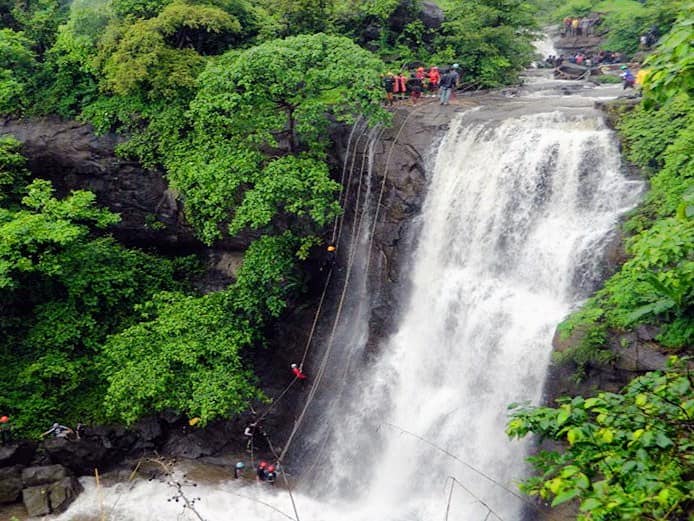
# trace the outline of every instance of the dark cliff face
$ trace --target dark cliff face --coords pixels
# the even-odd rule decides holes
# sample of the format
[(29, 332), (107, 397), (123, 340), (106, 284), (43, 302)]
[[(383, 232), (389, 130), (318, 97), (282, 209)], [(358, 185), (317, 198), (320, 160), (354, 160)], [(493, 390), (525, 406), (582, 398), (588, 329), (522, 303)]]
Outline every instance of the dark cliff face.
[(374, 182), (379, 191), (383, 188), (381, 205), (374, 233), (369, 282), (371, 293), (371, 314), (368, 345), (369, 352), (385, 337), (394, 332), (401, 306), (409, 289), (406, 273), (410, 268), (411, 256), (417, 237), (417, 217), (421, 212), (433, 166), (437, 144), (445, 133), (452, 118), (458, 109), (451, 107), (441, 107), (438, 103), (427, 102), (419, 106), (398, 108), (394, 113), (393, 124), (381, 135), (374, 154)]
[[(155, 247), (161, 251), (179, 254), (202, 251), (206, 248), (196, 237), (184, 217), (183, 207), (176, 193), (169, 187), (162, 171), (144, 169), (137, 162), (116, 157), (115, 148), (124, 139), (113, 134), (96, 136), (91, 126), (73, 121), (64, 121), (57, 118), (43, 118), (30, 120), (0, 119), (0, 135), (12, 135), (22, 142), (22, 152), (28, 159), (28, 165), (33, 177), (51, 180), (60, 196), (78, 188), (96, 193), (98, 203), (121, 215), (121, 222), (112, 228), (112, 233), (123, 243), (144, 248)], [(253, 238), (252, 234), (242, 234), (236, 237), (227, 238), (214, 246), (217, 251), (243, 251)]]
[(137, 162), (116, 158), (114, 151), (121, 139), (111, 134), (96, 137), (91, 126), (72, 121), (61, 121), (55, 117), (35, 120), (4, 120), (0, 125), (0, 135), (13, 135), (23, 143), (22, 151), (28, 159), (28, 166), (34, 177), (51, 180), (60, 195), (76, 189), (92, 190), (97, 196), (98, 203), (120, 214), (122, 220), (113, 230), (115, 235), (124, 242), (134, 245), (157, 245), (190, 249), (201, 246), (182, 217), (182, 210), (160, 171), (144, 170)]
[[(206, 253), (210, 259), (207, 289), (218, 289), (228, 283), (251, 237), (244, 236), (226, 239), (208, 249), (197, 240), (184, 218), (182, 205), (168, 185), (162, 172), (143, 169), (138, 163), (116, 157), (114, 150), (122, 139), (115, 135), (95, 136), (90, 125), (56, 119), (6, 120), (0, 122), (0, 135), (13, 135), (23, 143), (23, 152), (27, 157), (33, 176), (51, 180), (60, 195), (78, 189), (92, 190), (96, 195), (98, 203), (120, 214), (123, 221), (112, 230), (117, 239), (127, 244), (178, 254), (194, 252)], [(422, 104), (416, 107), (404, 106), (396, 110), (392, 127), (384, 130), (375, 145), (373, 183), (378, 193), (383, 185), (381, 205), (373, 243), (370, 281), (372, 313), (369, 345), (374, 346), (392, 331), (401, 295), (406, 289), (404, 273), (415, 233), (411, 233), (425, 196), (429, 163), (437, 140), (442, 136), (455, 109), (445, 110), (436, 103)], [(322, 289), (324, 275), (319, 272), (315, 261), (309, 268), (311, 292), (304, 300), (304, 305), (296, 306), (271, 328), (268, 349), (257, 349), (251, 356), (263, 388), (268, 396), (277, 396), (286, 384), (289, 363), (301, 358)], [(285, 438), (305, 397), (303, 389), (293, 389), (279, 407), (266, 417), (266, 428), (273, 433), (273, 441)], [(174, 455), (217, 454), (220, 446), (187, 435), (180, 437), (175, 428), (159, 448)], [(347, 150), (350, 128), (343, 125), (335, 125), (332, 132), (333, 146), (330, 153), (333, 170), (338, 178)], [(223, 451), (243, 450), (242, 419), (212, 425), (210, 436), (219, 431), (228, 442)], [(350, 222), (355, 208), (356, 177), (351, 198), (346, 203), (346, 222)], [(328, 294), (327, 313), (321, 320), (328, 324), (332, 318), (329, 311), (336, 304), (329, 300), (339, 294), (338, 284), (334, 284), (335, 291)], [(357, 149), (361, 161), (366, 145), (365, 139)], [(338, 265), (347, 261), (338, 256)], [(310, 355), (307, 364), (311, 369)]]

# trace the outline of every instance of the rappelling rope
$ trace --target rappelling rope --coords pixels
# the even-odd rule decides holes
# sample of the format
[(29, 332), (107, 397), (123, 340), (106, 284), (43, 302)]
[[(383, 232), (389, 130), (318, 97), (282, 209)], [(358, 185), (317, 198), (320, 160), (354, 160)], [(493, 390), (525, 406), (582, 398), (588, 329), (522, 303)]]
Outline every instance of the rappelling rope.
[[(356, 226), (359, 213), (358, 209), (360, 198), (358, 195), (357, 200), (357, 208), (355, 208), (352, 230), (352, 242), (350, 249), (346, 276), (329, 339), (327, 348), (315, 377), (314, 382), (303, 408), (293, 428), (278, 460), (282, 462), (301, 424), (322, 380), (333, 345), (336, 332), (339, 322), (347, 291), (356, 254), (356, 239), (358, 232)], [(414, 113), (431, 104), (431, 102), (422, 105), (408, 114), (395, 137), (386, 160), (384, 176), (380, 191), (372, 228), (367, 255), (367, 267), (364, 273), (368, 273), (370, 254), (373, 242), (373, 237), (383, 195), (388, 171), (388, 166), (396, 143), (409, 119)], [(357, 194), (360, 194), (363, 175), (361, 174)]]
[(291, 487), (289, 483), (284, 469), (284, 465), (282, 465), (278, 456), (271, 442), (270, 438), (266, 435), (266, 440), (271, 451), (276, 460), (283, 478), (285, 485), (289, 494), (293, 509), (296, 517), (296, 521), (300, 521), (298, 512), (294, 498), (292, 492)]
[[(346, 381), (354, 351), (352, 351), (348, 356), (348, 358), (344, 366), (343, 374), (339, 381), (342, 384), (340, 388), (339, 394), (335, 400), (337, 403), (341, 398), (345, 388), (344, 382)], [(308, 473), (310, 475), (322, 456), (327, 444), (329, 437), (329, 432), (324, 438), (321, 447), (316, 455)], [(362, 212), (359, 218), (359, 223), (354, 230), (353, 235), (358, 235), (361, 230), (366, 210), (366, 205), (368, 201), (368, 194), (366, 194)], [(375, 139), (379, 139), (385, 131), (385, 128), (381, 128)], [(364, 171), (365, 161), (362, 161), (361, 170), (361, 174), (363, 177)], [(360, 301), (358, 305), (360, 306), (364, 303)], [(367, 154), (364, 154), (363, 158), (367, 158)], [(349, 251), (353, 251), (351, 247)]]
[[(359, 135), (354, 141), (354, 150), (351, 156), (351, 165), (349, 169), (350, 172), (347, 183), (345, 185), (345, 174), (347, 170), (347, 166), (350, 156), (350, 144), (352, 137), (352, 133), (350, 133), (350, 140), (346, 151), (347, 155), (344, 163), (340, 181), (341, 186), (338, 201), (341, 206), (345, 205), (351, 185), (351, 181), (355, 163), (356, 161), (356, 152), (359, 147), (359, 143), (369, 126), (365, 123), (364, 126)], [(331, 238), (331, 242), (336, 245), (336, 239), (339, 235), (338, 230), (341, 230), (344, 220), (344, 213), (342, 213), (334, 222)], [(361, 115), (354, 128), (361, 122)]]
[[(349, 170), (350, 172), (348, 178), (346, 192), (344, 182), (349, 160), (349, 152), (353, 133), (350, 133), (346, 156), (341, 176), (341, 188), (339, 200), (342, 200), (343, 194), (346, 201), (349, 193), (356, 159), (356, 151), (359, 145), (359, 141), (364, 135), (365, 126), (361, 133), (354, 142), (354, 152)], [(310, 347), (325, 299), (333, 271), (332, 266), (328, 272), (317, 310), (316, 311), (299, 366), (300, 370), (302, 369)], [(259, 421), (267, 416), (275, 406), (284, 396), (295, 382), (298, 378), (294, 377), (277, 398), (273, 400), (272, 405), (255, 421)], [(340, 237), (344, 222), (342, 216), (336, 218), (332, 234), (331, 243), (335, 244), (336, 235)], [(352, 130), (354, 131), (361, 120), (361, 115)]]
[(471, 470), (507, 492), (523, 502), (525, 504), (539, 510), (538, 506), (534, 504), (499, 481), (488, 475), (457, 456), (446, 449), (437, 445), (429, 440), (389, 422), (384, 422), (380, 425), (385, 425), (395, 429), (402, 433), (413, 437), (429, 445), (439, 451), (459, 462)]
[(356, 255), (358, 230), (356, 229), (357, 219), (359, 215), (359, 206), (361, 187), (363, 175), (360, 175), (357, 191), (357, 207), (355, 208), (352, 226), (352, 238), (347, 266), (347, 270), (344, 283), (335, 317), (331, 331), (327, 347), (319, 368), (314, 379), (314, 382), (303, 408), (298, 418), (278, 459), (281, 464), (292, 442), (302, 423), (308, 409), (320, 385), (332, 349), (337, 328), (343, 307)]
[(479, 503), (484, 506), (487, 510), (487, 514), (483, 520), (486, 521), (492, 513), (499, 521), (504, 521), (502, 517), (496, 512), (485, 502), (471, 491), (461, 482), (451, 475), (447, 476), (447, 482), (450, 478), (451, 482), (451, 489), (449, 495), (446, 511), (445, 517), (445, 521), (448, 521), (448, 517), (453, 493), (453, 488), (455, 484), (457, 484), (476, 500), (475, 503)]

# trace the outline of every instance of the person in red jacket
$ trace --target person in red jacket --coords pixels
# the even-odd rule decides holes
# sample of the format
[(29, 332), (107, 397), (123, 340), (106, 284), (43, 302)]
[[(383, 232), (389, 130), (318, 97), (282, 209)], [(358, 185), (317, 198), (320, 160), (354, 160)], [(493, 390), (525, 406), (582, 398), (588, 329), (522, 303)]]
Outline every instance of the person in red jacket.
[(305, 380), (307, 377), (297, 365), (297, 364), (293, 363), (292, 362), (291, 367), (292, 372), (297, 379), (301, 380)]

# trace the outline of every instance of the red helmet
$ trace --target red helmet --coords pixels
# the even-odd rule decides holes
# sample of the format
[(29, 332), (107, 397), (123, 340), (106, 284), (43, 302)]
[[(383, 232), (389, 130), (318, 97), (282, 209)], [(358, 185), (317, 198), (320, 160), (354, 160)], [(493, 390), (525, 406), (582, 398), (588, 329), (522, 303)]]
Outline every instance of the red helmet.
[(275, 466), (273, 465), (271, 465), (267, 468), (268, 472), (274, 472), (275, 470)]
[(259, 464), (259, 468), (263, 469), (267, 467), (268, 465), (268, 463), (264, 461), (260, 461)]
[(9, 422), (9, 417), (5, 415), (1, 417), (0, 418), (0, 423), (5, 423)]

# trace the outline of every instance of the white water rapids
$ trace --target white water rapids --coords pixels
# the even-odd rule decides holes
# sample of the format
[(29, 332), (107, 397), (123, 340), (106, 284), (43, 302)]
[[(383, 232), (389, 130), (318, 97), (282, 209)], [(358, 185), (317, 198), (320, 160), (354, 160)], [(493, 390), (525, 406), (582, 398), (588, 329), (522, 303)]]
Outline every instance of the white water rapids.
[[(593, 288), (600, 276), (601, 249), (621, 214), (637, 202), (642, 185), (624, 178), (617, 143), (596, 112), (558, 107), (532, 114), (496, 108), (494, 114), (477, 109), (458, 115), (437, 150), (410, 275), (411, 289), (396, 333), (382, 342), (377, 360), (364, 369), (361, 380), (352, 380), (342, 402), (325, 408), (313, 423), (331, 426), (332, 433), (325, 451), (314, 448), (305, 457), (320, 455), (321, 463), (299, 481), (294, 495), (301, 521), (428, 521), (446, 519), (460, 521), (521, 520), (525, 503), (515, 495), (517, 481), (524, 476), (525, 445), (509, 441), (504, 433), (508, 403), (526, 400), (539, 402), (556, 324)], [(110, 521), (144, 521), (195, 520), (197, 516), (170, 500), (176, 490), (157, 480), (103, 487), (98, 495), (91, 479), (83, 479), (86, 489), (60, 521), (97, 520), (102, 508)], [(188, 497), (200, 497), (194, 508), (207, 521), (275, 521), (294, 517), (287, 490), (231, 480), (185, 488)], [(336, 346), (338, 351), (360, 353), (364, 346)], [(339, 379), (340, 367), (325, 378)]]

